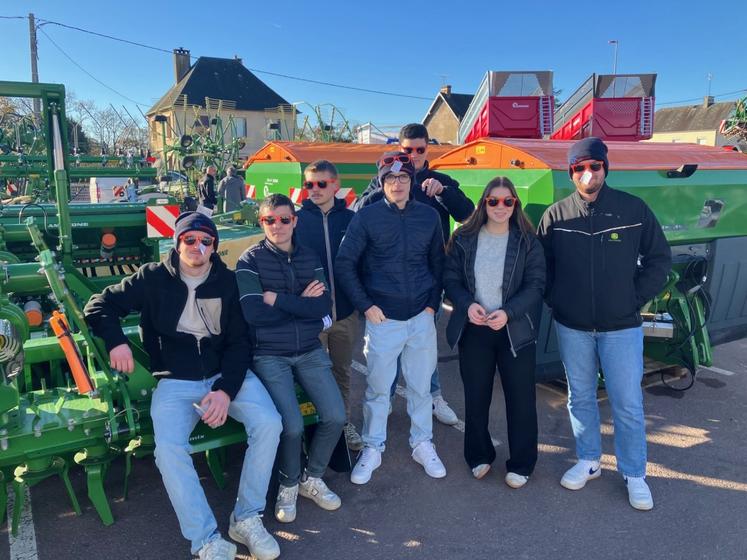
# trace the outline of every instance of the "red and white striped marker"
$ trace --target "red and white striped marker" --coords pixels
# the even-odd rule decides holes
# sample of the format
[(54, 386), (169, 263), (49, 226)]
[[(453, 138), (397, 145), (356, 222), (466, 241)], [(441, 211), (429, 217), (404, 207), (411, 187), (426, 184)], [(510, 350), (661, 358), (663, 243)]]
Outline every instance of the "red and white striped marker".
[(248, 199), (256, 199), (256, 186), (254, 185), (249, 184), (245, 184), (245, 197)]
[(345, 200), (346, 207), (350, 207), (356, 199), (356, 195), (355, 191), (351, 188), (340, 188), (336, 194), (336, 198)]
[(303, 201), (308, 198), (308, 193), (307, 189), (301, 188), (289, 188), (289, 197), (295, 205), (301, 205)]
[(147, 238), (166, 238), (173, 237), (175, 229), (175, 223), (179, 213), (179, 205), (164, 205), (162, 206), (150, 206), (146, 207)]

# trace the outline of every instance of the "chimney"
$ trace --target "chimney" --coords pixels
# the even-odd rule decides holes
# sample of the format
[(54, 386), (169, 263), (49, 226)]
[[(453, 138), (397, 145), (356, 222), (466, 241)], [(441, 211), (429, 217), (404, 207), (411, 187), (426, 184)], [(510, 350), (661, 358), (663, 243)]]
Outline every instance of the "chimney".
[(174, 61), (175, 79), (177, 83), (187, 74), (191, 67), (190, 51), (183, 48), (178, 48), (173, 50), (174, 56)]
[(703, 106), (704, 108), (708, 108), (714, 104), (714, 97), (709, 95), (704, 97)]
[(441, 93), (445, 95), (450, 95), (451, 93), (451, 85), (443, 85), (440, 89), (440, 93)]
[(237, 55), (234, 55), (234, 60), (238, 62), (238, 63), (243, 65), (243, 59)]

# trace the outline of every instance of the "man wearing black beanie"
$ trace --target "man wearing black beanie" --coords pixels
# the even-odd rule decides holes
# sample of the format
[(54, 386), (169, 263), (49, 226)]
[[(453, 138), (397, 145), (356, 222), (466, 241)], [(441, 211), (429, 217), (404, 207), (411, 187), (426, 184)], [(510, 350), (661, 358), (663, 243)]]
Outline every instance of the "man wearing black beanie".
[(600, 138), (589, 137), (575, 143), (568, 152), (569, 174), (576, 192), (550, 206), (543, 215), (537, 234), (543, 245), (547, 262), (546, 301), (552, 309), (561, 356), (566, 372), (569, 390), (569, 412), (576, 443), (577, 464), (564, 474), (560, 484), (569, 490), (580, 490), (590, 480), (600, 476), (601, 440), (599, 411), (596, 396), (598, 373), (601, 367), (612, 410), (617, 467), (625, 479), (630, 506), (640, 510), (653, 509), (653, 498), (645, 480), (647, 453), (641, 382), (643, 373), (643, 335), (640, 308), (663, 289), (671, 264), (671, 252), (657, 219), (641, 199), (608, 186), (605, 181), (609, 171), (608, 148)]
[(223, 425), (229, 415), (244, 424), (249, 444), (242, 469), (237, 500), (230, 517), (229, 536), (248, 547), (254, 558), (270, 560), (279, 556), (279, 545), (265, 529), (261, 519), (282, 425), (281, 419), (267, 391), (250, 367), (252, 356), (247, 327), (242, 316), (236, 279), (217, 254), (218, 230), (210, 218), (198, 211), (179, 215), (175, 223), (174, 246), (162, 263), (143, 264), (136, 273), (91, 298), (85, 308), (85, 318), (95, 335), (102, 338), (110, 355), (111, 368), (130, 375), (135, 369), (133, 354), (119, 320), (133, 311), (139, 312), (143, 348), (150, 358), (150, 370), (159, 379), (151, 404), (155, 444), (155, 459), (184, 537), (190, 541), (192, 553), (202, 559), (234, 559), (237, 547), (222, 538), (189, 454), (189, 437), (200, 419), (214, 429)]

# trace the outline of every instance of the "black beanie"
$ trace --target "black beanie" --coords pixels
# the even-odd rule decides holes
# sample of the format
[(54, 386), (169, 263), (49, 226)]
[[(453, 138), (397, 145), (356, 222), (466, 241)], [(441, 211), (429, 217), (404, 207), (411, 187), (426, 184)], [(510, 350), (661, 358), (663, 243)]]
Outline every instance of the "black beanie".
[(587, 160), (593, 160), (602, 161), (606, 177), (609, 171), (609, 163), (607, 155), (608, 151), (608, 147), (600, 138), (594, 137), (588, 137), (574, 143), (570, 148), (568, 153), (569, 175), (572, 176), (572, 172), (571, 167), (580, 162)]
[(175, 223), (174, 240), (175, 248), (178, 249), (179, 241), (179, 237), (183, 234), (189, 231), (199, 231), (207, 234), (214, 238), (214, 246), (217, 251), (219, 237), (217, 227), (211, 218), (200, 212), (195, 211), (193, 212), (187, 212), (180, 214), (177, 218)]
[[(414, 180), (415, 172), (414, 164), (412, 162), (409, 155), (404, 152), (394, 151), (384, 153), (377, 163), (379, 184), (383, 189), (384, 180), (387, 175), (393, 172), (397, 173), (402, 172), (407, 173), (412, 181)], [(384, 159), (389, 157), (398, 158), (399, 156), (403, 156), (407, 158), (407, 162), (402, 162), (396, 159), (391, 163), (387, 164), (384, 164)]]

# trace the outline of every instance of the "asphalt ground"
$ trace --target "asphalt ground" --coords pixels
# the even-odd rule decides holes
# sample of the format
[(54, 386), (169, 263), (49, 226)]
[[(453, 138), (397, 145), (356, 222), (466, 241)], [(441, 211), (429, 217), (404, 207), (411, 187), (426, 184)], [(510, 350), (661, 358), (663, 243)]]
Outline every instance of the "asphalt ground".
[[(463, 433), (434, 421), (434, 443), (449, 472), (445, 479), (431, 480), (411, 458), (407, 438), (409, 426), (403, 397), (396, 397), (383, 463), (367, 486), (351, 485), (346, 473), (328, 472), (326, 482), (342, 497), (342, 509), (328, 513), (300, 497), (296, 522), (281, 525), (268, 513), (264, 521), (280, 542), (283, 559), (371, 558), (518, 559), (570, 558), (617, 559), (747, 559), (747, 338), (714, 348), (714, 370), (702, 369), (692, 389), (679, 394), (661, 385), (658, 374), (649, 376), (643, 381), (649, 446), (648, 478), (656, 504), (652, 512), (639, 512), (628, 506), (625, 486), (616, 471), (608, 401), (602, 391), (599, 396), (603, 422), (603, 476), (579, 491), (569, 491), (558, 485), (561, 475), (575, 460), (563, 384), (554, 383), (537, 385), (540, 453), (536, 470), (526, 487), (513, 491), (502, 482), (507, 453), (503, 399), (498, 382), (495, 389), (491, 421), (498, 457), (489, 475), (477, 482), (462, 458)], [(105, 528), (87, 499), (82, 469), (71, 470), (71, 479), (83, 509), (83, 516), (74, 515), (61, 483), (51, 478), (31, 488), (32, 505), (20, 540), (11, 538), (5, 526), (0, 541), (0, 559), (189, 559), (189, 545), (182, 537), (152, 458), (135, 461), (128, 500), (122, 501), (123, 461), (114, 462), (106, 484), (116, 522)], [(226, 490), (217, 489), (201, 456), (194, 459), (224, 535), (237, 488), (243, 448), (237, 445), (228, 451)], [(440, 369), (444, 395), (461, 419), (465, 408), (456, 358), (440, 339)], [(354, 371), (353, 396), (360, 403), (365, 381), (362, 372)], [(354, 422), (361, 426), (360, 406), (354, 408)], [(355, 356), (362, 371), (365, 361), (359, 349)], [(247, 550), (239, 545), (240, 558), (249, 558)]]

